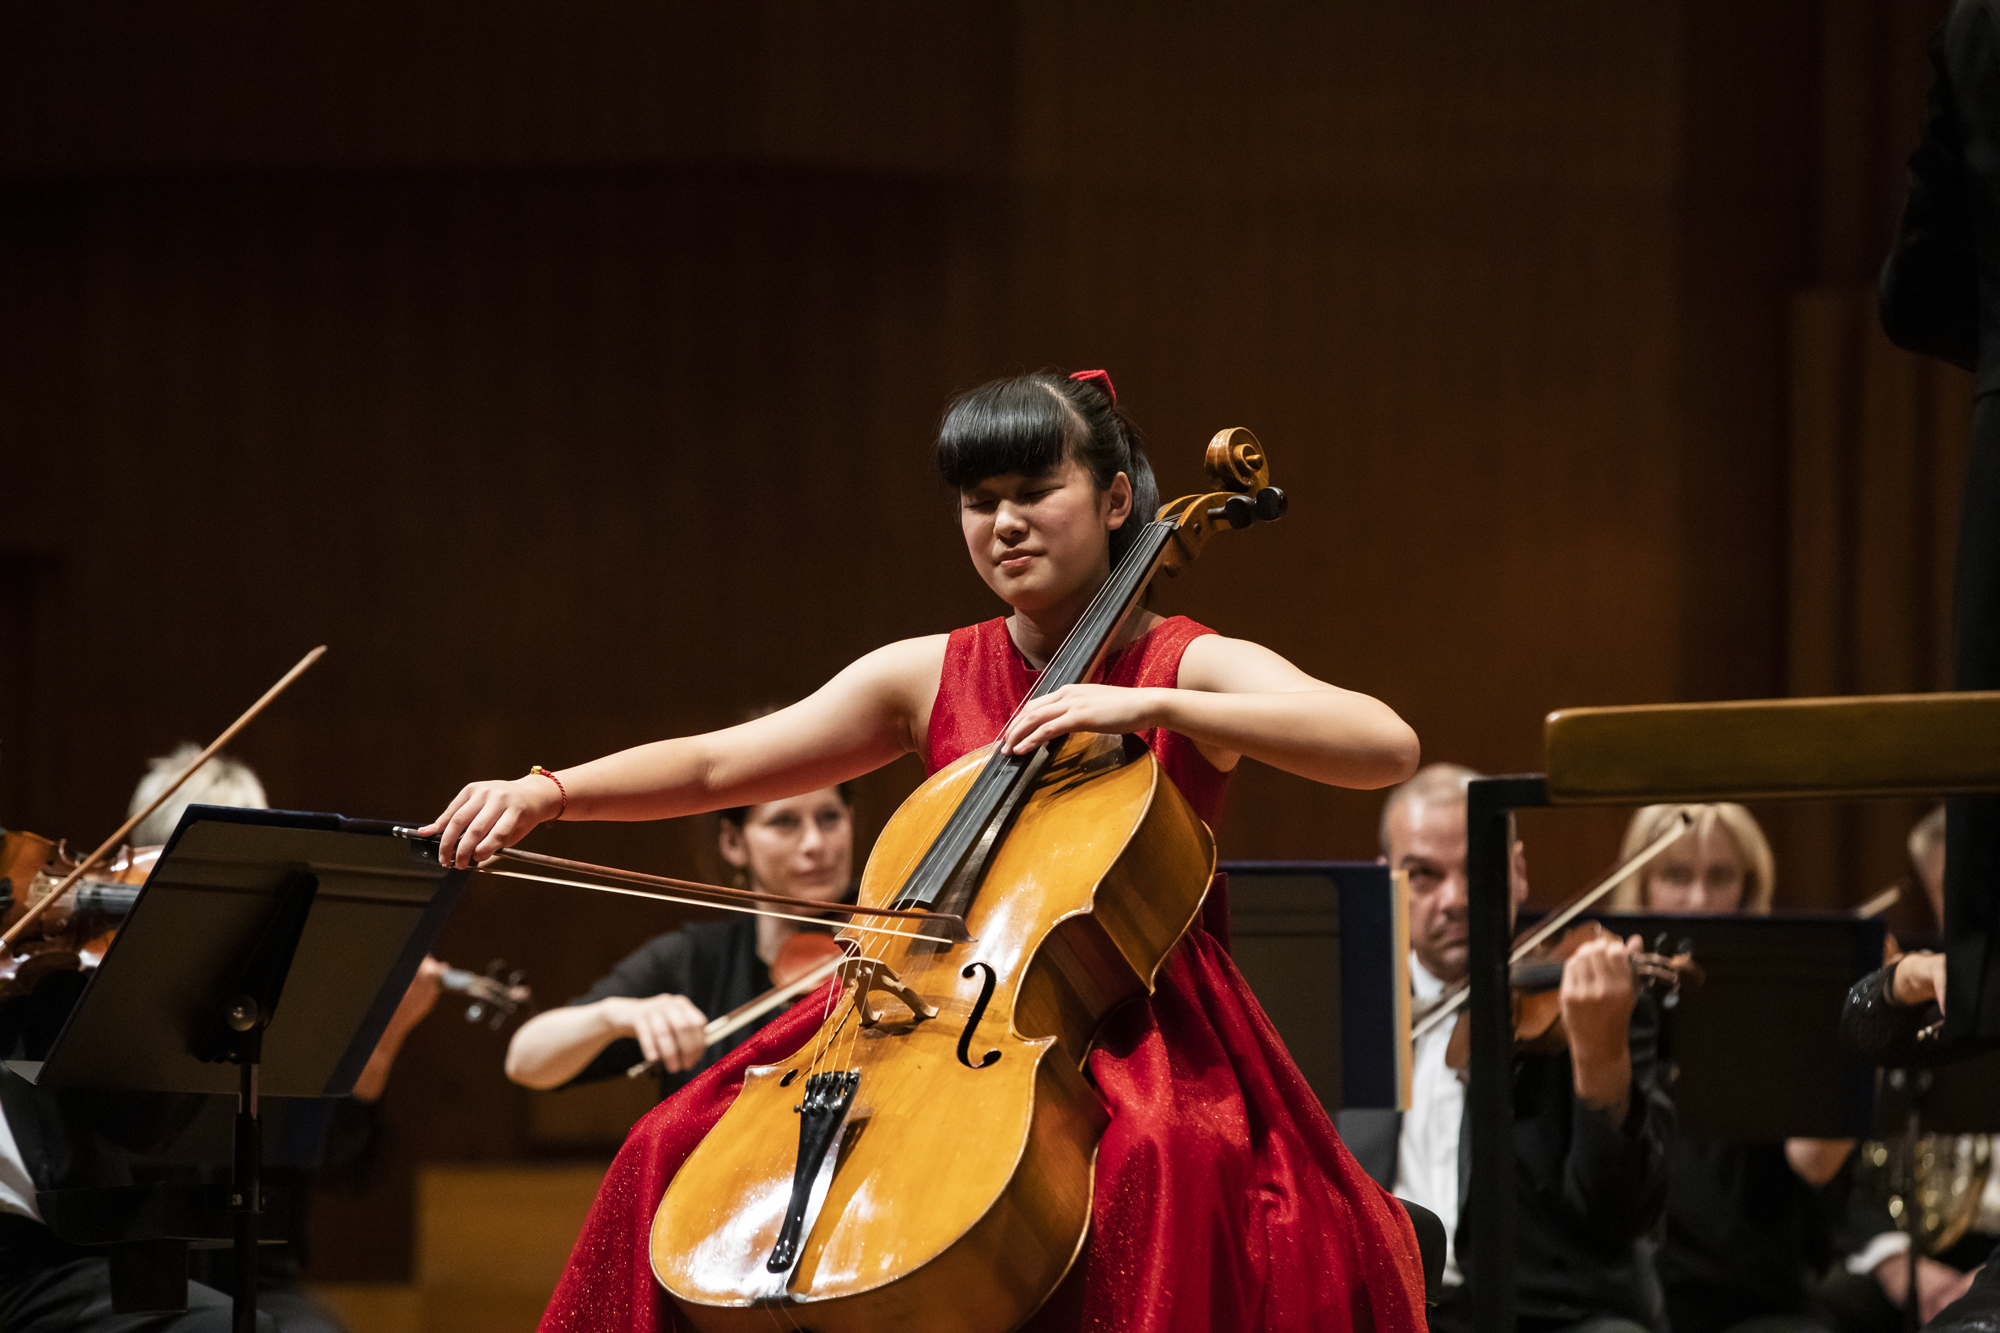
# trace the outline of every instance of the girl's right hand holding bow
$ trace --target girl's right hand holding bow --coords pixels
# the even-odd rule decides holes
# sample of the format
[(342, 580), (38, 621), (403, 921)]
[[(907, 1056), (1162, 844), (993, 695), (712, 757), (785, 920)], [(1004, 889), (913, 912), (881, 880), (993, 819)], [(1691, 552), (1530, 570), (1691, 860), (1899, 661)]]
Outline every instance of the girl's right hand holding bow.
[(467, 868), (487, 859), (502, 848), (514, 845), (540, 824), (560, 816), (567, 806), (567, 796), (558, 778), (543, 772), (533, 772), (519, 779), (475, 782), (464, 787), (438, 818), (417, 831), (420, 836), (439, 836), (439, 863), (450, 868)]

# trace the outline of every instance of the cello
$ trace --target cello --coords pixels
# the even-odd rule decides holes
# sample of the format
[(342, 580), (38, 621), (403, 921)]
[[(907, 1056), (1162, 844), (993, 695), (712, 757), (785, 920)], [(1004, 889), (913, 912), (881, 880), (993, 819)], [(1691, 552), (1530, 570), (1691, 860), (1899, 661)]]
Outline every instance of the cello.
[[(897, 811), (879, 838), (860, 882), (862, 906), (962, 916), (966, 940), (876, 930), (853, 940), (818, 1032), (786, 1063), (749, 1069), (738, 1097), (669, 1183), (654, 1219), (649, 1250), (655, 1274), (691, 1324), (707, 1333), (796, 1323), (826, 1333), (909, 1327), (1002, 1333), (1029, 1317), (1067, 1273), (1088, 1235), (1094, 1154), (1109, 1119), (1081, 1069), (1101, 1020), (1123, 1002), (1150, 993), (1157, 971), (1199, 915), (1214, 869), (1214, 838), (1137, 737), (1073, 733), (1020, 756), (988, 745), (932, 775)], [(1255, 436), (1239, 428), (1218, 433), (1204, 458), (1213, 491), (1172, 501), (1142, 531), (1030, 692), (1030, 700), (1092, 677), (1155, 573), (1179, 574), (1217, 530), (1280, 518), (1286, 506)]]

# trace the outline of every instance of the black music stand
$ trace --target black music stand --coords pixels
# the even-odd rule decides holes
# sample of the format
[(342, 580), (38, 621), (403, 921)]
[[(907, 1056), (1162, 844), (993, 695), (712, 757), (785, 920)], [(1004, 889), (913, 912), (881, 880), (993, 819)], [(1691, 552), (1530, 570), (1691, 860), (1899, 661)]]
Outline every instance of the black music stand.
[(183, 816), (137, 900), (43, 1061), (10, 1061), (9, 1069), (43, 1088), (237, 1096), (233, 1176), (226, 1203), (204, 1187), (183, 1183), (42, 1191), (36, 1203), (51, 1231), (72, 1244), (110, 1247), (115, 1307), (121, 1312), (186, 1308), (186, 1249), (233, 1243), (237, 1269), (232, 1328), (247, 1333), (255, 1327), (255, 1262), (262, 1197), (259, 1098), (347, 1096), (463, 888), (469, 872), (444, 870), (433, 846), (393, 835), (394, 824), (322, 814), (193, 806)]
[(1884, 923), (1843, 913), (1797, 912), (1764, 915), (1641, 913), (1591, 914), (1621, 938), (1638, 934), (1649, 950), (1664, 936), (1667, 951), (1688, 943), (1705, 979), (1676, 998), (1661, 1025), (1660, 1056), (1680, 1127), (1718, 1140), (1770, 1144), (1793, 1138), (1867, 1138), (1873, 1125), (1875, 1067), (1845, 1049), (1838, 1040), (1842, 1005), (1849, 987), (1881, 965)]
[(1231, 912), (1230, 954), (1330, 1117), (1345, 1109), (1406, 1109), (1410, 1074), (1408, 938), (1405, 896), (1389, 866), (1376, 862), (1224, 862)]

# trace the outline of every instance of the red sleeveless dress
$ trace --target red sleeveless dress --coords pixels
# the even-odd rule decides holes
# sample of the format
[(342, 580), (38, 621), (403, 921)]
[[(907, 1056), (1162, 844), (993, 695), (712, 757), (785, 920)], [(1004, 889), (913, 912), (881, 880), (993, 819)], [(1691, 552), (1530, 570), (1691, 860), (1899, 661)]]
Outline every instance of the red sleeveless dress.
[[(1424, 1330), (1421, 1260), (1407, 1215), (1357, 1166), (1213, 930), (1228, 919), (1219, 881), (1203, 918), (1157, 975), (1155, 994), (1110, 1016), (1088, 1061), (1088, 1071), (1112, 1114), (1096, 1160), (1091, 1237), (1075, 1268), (1026, 1328), (1034, 1333), (1205, 1333), (1209, 1330)], [(818, 1030), (822, 1005), (806, 1002), (766, 1028), (638, 1122), (609, 1171), (540, 1326), (541, 1333), (651, 1333), (684, 1327), (651, 1271), (647, 1247), (653, 1215), (672, 1175), (733, 1101), (746, 1068), (787, 1059)], [(929, 729), (930, 772), (993, 740), (1036, 679), (998, 619), (952, 633)], [(1099, 678), (1115, 686), (1174, 687), (1187, 642), (1212, 631), (1176, 616), (1108, 659)], [(1142, 736), (1199, 815), (1215, 826), (1228, 782), (1184, 736), (1156, 729)]]

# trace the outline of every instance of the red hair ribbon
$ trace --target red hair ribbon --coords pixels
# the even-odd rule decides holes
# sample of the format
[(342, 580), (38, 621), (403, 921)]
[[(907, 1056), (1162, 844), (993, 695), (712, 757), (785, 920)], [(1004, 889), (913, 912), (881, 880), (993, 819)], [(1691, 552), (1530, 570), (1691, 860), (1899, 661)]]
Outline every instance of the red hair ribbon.
[(1076, 381), (1093, 382), (1101, 389), (1115, 406), (1117, 399), (1116, 391), (1106, 369), (1092, 369), (1073, 373), (1069, 378)]

